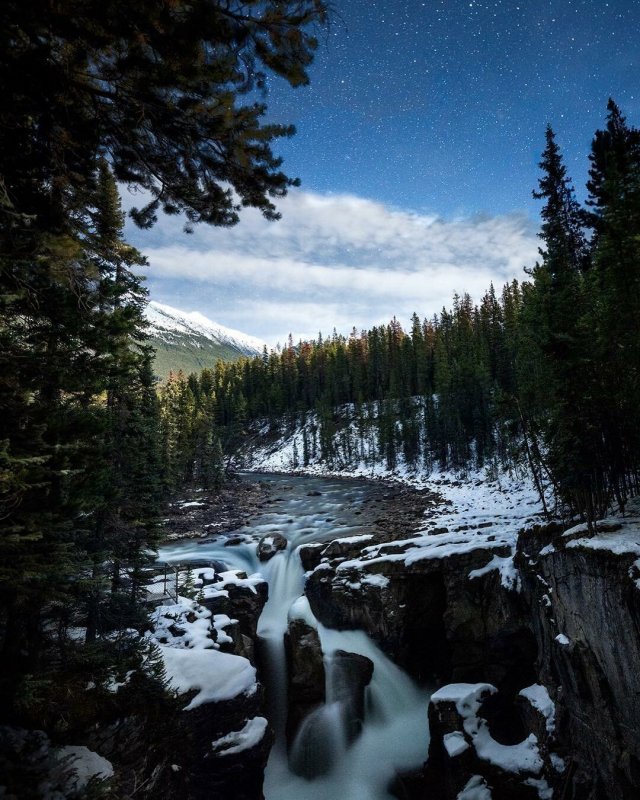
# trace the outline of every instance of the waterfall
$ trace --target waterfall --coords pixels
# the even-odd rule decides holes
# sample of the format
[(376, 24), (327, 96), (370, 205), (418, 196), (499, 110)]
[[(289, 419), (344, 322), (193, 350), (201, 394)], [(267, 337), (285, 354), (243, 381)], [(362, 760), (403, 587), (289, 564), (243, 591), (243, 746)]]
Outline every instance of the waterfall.
[[(288, 755), (284, 733), (287, 713), (287, 676), (283, 637), (287, 627), (289, 608), (303, 593), (304, 577), (297, 549), (302, 544), (327, 541), (360, 532), (355, 512), (367, 493), (366, 483), (352, 481), (282, 476), (269, 476), (283, 496), (276, 511), (266, 512), (239, 532), (252, 536), (256, 542), (264, 535), (280, 532), (287, 538), (288, 546), (265, 563), (258, 562), (255, 542), (226, 547), (219, 536), (213, 542), (197, 545), (193, 542), (177, 543), (162, 549), (161, 558), (168, 560), (211, 559), (248, 573), (261, 572), (269, 584), (269, 599), (257, 624), (265, 662), (264, 678), (269, 699), (269, 717), (277, 736), (266, 770), (264, 792), (267, 800), (386, 800), (391, 797), (387, 787), (397, 773), (419, 768), (426, 758), (428, 746), (427, 706), (428, 692), (418, 686), (399, 668), (390, 661), (363, 631), (336, 631), (317, 624), (325, 661), (327, 703), (305, 718)], [(335, 682), (334, 658), (337, 650), (364, 655), (374, 663), (373, 677), (365, 692), (366, 710), (362, 731), (352, 744), (348, 745), (344, 711)]]

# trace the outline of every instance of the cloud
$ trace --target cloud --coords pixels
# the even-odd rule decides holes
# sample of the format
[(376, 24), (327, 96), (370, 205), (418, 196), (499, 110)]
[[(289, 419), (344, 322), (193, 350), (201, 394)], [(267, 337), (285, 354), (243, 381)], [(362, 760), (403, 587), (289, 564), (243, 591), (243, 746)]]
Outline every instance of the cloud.
[(150, 234), (128, 233), (149, 258), (148, 272), (152, 298), (190, 310), (197, 310), (222, 323), (241, 328), (268, 341), (284, 340), (290, 330), (296, 338), (316, 337), (318, 330), (330, 333), (334, 326), (342, 332), (387, 321), (394, 315), (406, 321), (414, 310), (421, 316), (429, 316), (450, 304), (453, 293), (467, 292), (478, 299), (492, 282), (498, 287), (515, 277), (522, 278), (522, 266), (534, 264), (538, 245), (534, 224), (527, 216), (519, 214), (446, 220), (435, 216), (396, 209), (353, 195), (322, 195), (297, 190), (278, 204), (284, 218), (276, 223), (268, 223), (252, 208), (243, 212), (239, 226), (229, 229), (198, 227), (193, 235), (182, 234), (180, 219), (163, 217)]

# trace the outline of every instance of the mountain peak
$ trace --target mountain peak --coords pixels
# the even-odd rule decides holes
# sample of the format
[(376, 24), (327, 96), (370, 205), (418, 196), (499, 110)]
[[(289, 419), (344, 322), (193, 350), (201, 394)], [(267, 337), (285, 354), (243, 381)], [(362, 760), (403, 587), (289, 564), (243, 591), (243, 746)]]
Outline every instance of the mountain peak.
[(198, 312), (186, 312), (155, 301), (150, 301), (145, 311), (145, 315), (149, 325), (150, 342), (156, 350), (155, 366), (158, 374), (165, 376), (171, 371), (182, 370), (186, 372), (197, 371), (205, 367), (212, 367), (217, 360), (234, 360), (244, 356), (253, 356), (261, 353), (265, 344), (262, 340), (215, 322)]

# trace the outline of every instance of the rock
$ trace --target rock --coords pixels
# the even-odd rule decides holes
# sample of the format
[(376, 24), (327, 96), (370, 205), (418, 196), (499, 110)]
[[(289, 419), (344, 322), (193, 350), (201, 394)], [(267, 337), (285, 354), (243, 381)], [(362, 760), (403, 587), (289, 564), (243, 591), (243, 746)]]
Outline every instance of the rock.
[(307, 492), (307, 496), (312, 497), (318, 497), (322, 495), (322, 492), (316, 490), (312, 490), (312, 491)]
[(352, 743), (361, 731), (364, 720), (365, 706), (365, 690), (372, 678), (374, 666), (372, 661), (367, 657), (338, 649), (333, 656), (330, 679), (332, 690), (332, 701), (342, 703), (347, 744)]
[[(531, 731), (521, 726), (517, 736), (510, 737), (508, 744), (499, 740), (493, 721), (496, 708), (504, 705), (495, 687), (485, 683), (477, 684), (460, 683), (445, 686), (433, 694), (429, 706), (430, 745), (425, 777), (426, 787), (425, 795), (436, 800), (455, 800), (464, 794), (473, 787), (490, 786), (492, 800), (537, 800), (541, 797), (552, 797), (550, 782), (556, 779), (555, 767), (547, 756), (549, 733), (545, 730), (539, 731), (540, 739)], [(516, 709), (512, 706), (513, 719), (518, 727)]]
[(307, 545), (301, 546), (298, 550), (302, 565), (305, 572), (315, 569), (320, 563), (322, 556), (322, 551), (325, 545), (321, 543), (312, 543)]
[(257, 554), (260, 561), (265, 562), (271, 559), (278, 552), (286, 549), (288, 542), (286, 538), (280, 533), (276, 532), (265, 536), (260, 539), (257, 549)]
[[(394, 661), (420, 680), (429, 680), (435, 676), (441, 681), (489, 681), (501, 688), (510, 682), (514, 691), (535, 681), (536, 646), (522, 597), (502, 586), (498, 570), (489, 571), (472, 581), (468, 576), (471, 571), (486, 566), (495, 555), (508, 556), (508, 547), (496, 545), (467, 552), (452, 553), (445, 559), (424, 559), (407, 566), (401, 561), (389, 561), (372, 565), (366, 572), (359, 568), (338, 568), (339, 560), (329, 561), (326, 569), (316, 569), (309, 578), (305, 590), (315, 616), (326, 626), (341, 629), (364, 629)], [(392, 554), (395, 544), (381, 546), (380, 552)]]
[(607, 550), (607, 538), (616, 532), (610, 527), (599, 534), (601, 549), (592, 549), (577, 542), (567, 545), (574, 538), (584, 542), (587, 532), (563, 537), (561, 528), (557, 525), (522, 533), (519, 538), (517, 563), (522, 575), (523, 591), (529, 605), (531, 622), (538, 648), (539, 681), (557, 696), (557, 735), (572, 761), (572, 774), (566, 790), (566, 798), (592, 796), (630, 800), (638, 797), (640, 782), (640, 673), (637, 666), (640, 662), (640, 593), (637, 582), (637, 554)]
[(325, 673), (321, 646), (317, 630), (301, 619), (291, 619), (285, 637), (285, 650), (287, 662), (288, 682), (288, 696), (289, 700), (286, 731), (289, 745), (293, 742), (303, 720), (314, 710), (325, 702)]
[[(255, 664), (255, 645), (257, 634), (257, 625), (259, 617), (268, 599), (268, 585), (265, 580), (252, 585), (232, 582), (225, 582), (216, 575), (216, 579), (220, 584), (220, 588), (227, 592), (227, 596), (220, 594), (202, 599), (201, 604), (211, 611), (213, 615), (224, 614), (232, 619), (237, 620), (237, 624), (226, 629), (226, 633), (233, 639), (233, 646), (225, 645), (223, 649), (245, 657)], [(236, 573), (238, 577), (244, 573)]]
[(240, 655), (245, 655), (253, 664), (255, 661), (254, 650), (257, 633), (257, 625), (259, 617), (268, 599), (268, 585), (265, 581), (255, 585), (255, 593), (249, 587), (232, 584), (227, 584), (224, 588), (228, 591), (232, 618), (238, 620), (238, 630), (242, 637), (241, 641), (246, 645), (243, 650), (236, 653)]
[[(204, 704), (190, 711), (182, 712), (181, 728), (185, 737), (183, 747), (172, 755), (172, 761), (181, 769), (175, 773), (173, 793), (166, 785), (163, 797), (187, 797), (194, 800), (252, 800), (262, 797), (264, 771), (273, 740), (273, 734), (262, 717), (263, 697), (260, 689), (252, 695), (243, 694), (229, 701)], [(265, 731), (257, 741), (243, 741), (243, 732), (259, 725)], [(236, 752), (225, 752), (233, 748), (234, 741), (240, 749)]]
[(364, 529), (358, 533), (357, 537), (349, 537), (334, 539), (325, 546), (322, 552), (322, 557), (335, 558), (339, 557), (346, 558), (354, 558), (359, 556), (363, 547), (372, 544), (373, 536), (372, 529)]

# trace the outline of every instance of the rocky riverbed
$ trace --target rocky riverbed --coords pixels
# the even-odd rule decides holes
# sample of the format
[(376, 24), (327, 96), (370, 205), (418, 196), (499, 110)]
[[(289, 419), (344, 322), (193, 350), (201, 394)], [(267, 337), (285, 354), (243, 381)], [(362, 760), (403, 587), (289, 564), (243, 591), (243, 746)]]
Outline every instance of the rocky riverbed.
[[(223, 535), (231, 544), (243, 535), (240, 530), (262, 514), (275, 510), (293, 490), (293, 484), (281, 479), (274, 483), (273, 475), (251, 473), (234, 475), (219, 492), (188, 492), (172, 501), (162, 522), (164, 542), (192, 539), (205, 543)], [(437, 513), (438, 506), (448, 503), (439, 494), (430, 489), (411, 487), (398, 482), (381, 480), (356, 480), (350, 477), (349, 484), (359, 483), (367, 489), (362, 505), (353, 512), (360, 524), (370, 526), (372, 535), (381, 542), (403, 537), (424, 525), (425, 519)], [(320, 490), (312, 488), (310, 497), (318, 496)], [(337, 515), (334, 522), (339, 526), (343, 521)]]

